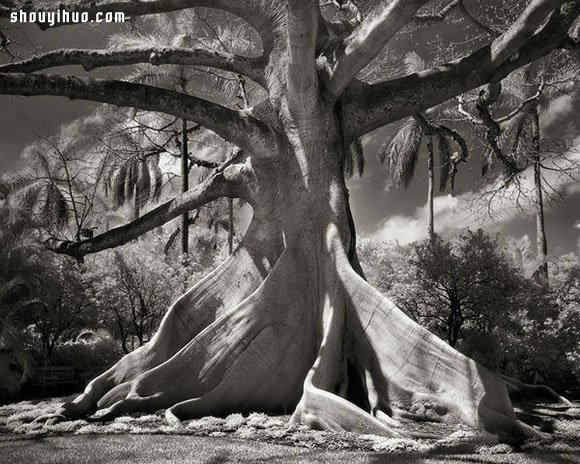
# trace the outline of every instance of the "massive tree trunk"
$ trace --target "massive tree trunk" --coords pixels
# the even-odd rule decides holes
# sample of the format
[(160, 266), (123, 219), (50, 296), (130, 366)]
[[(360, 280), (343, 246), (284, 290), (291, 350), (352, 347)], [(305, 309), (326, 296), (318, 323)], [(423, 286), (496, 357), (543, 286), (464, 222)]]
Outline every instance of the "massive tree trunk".
[[(91, 12), (121, 9), (131, 15), (152, 14), (198, 6), (213, 6), (244, 18), (262, 38), (263, 57), (246, 58), (224, 53), (180, 49), (101, 51), (64, 50), (0, 67), (0, 93), (24, 95), (59, 95), (164, 112), (203, 125), (240, 148), (203, 182), (128, 224), (81, 243), (50, 242), (52, 249), (78, 256), (120, 245), (187, 212), (222, 197), (244, 199), (253, 209), (253, 219), (240, 245), (223, 264), (179, 298), (168, 311), (154, 337), (90, 383), (78, 398), (62, 406), (60, 415), (70, 418), (91, 414), (104, 420), (125, 412), (165, 409), (172, 424), (186, 418), (252, 411), (293, 412), (293, 420), (326, 429), (405, 436), (402, 419), (461, 422), (513, 439), (542, 435), (516, 419), (504, 381), (411, 320), (403, 312), (364, 280), (356, 255), (354, 226), (343, 175), (347, 150), (357, 138), (382, 125), (415, 114), (508, 73), (564, 44), (568, 29), (580, 11), (576, 5), (560, 9), (560, 0), (533, 0), (506, 32), (469, 56), (421, 73), (368, 85), (356, 80), (354, 75), (376, 57), (390, 39), (427, 1), (403, 0), (368, 2), (372, 9), (361, 24), (327, 22), (321, 15), (317, 0), (271, 0), (266, 8), (261, 0), (157, 0), (153, 2), (114, 1), (74, 2), (69, 4)], [(152, 62), (209, 66), (246, 75), (267, 89), (268, 98), (250, 109), (236, 110), (195, 97), (160, 88), (130, 82), (18, 73), (30, 72), (72, 61), (88, 68), (145, 60)]]
[(504, 381), (458, 352), (413, 321), (356, 273), (351, 262), (352, 225), (348, 221), (348, 203), (337, 152), (340, 136), (333, 111), (321, 105), (305, 124), (286, 113), (284, 128), (289, 144), (265, 177), (257, 177), (259, 197), (253, 204), (254, 216), (246, 237), (232, 256), (215, 271), (181, 297), (167, 313), (156, 336), (92, 382), (76, 400), (63, 406), (62, 414), (71, 417), (94, 412), (103, 419), (131, 411), (153, 411), (165, 407), (170, 421), (202, 416), (255, 411), (294, 411), (293, 419), (317, 427), (406, 436), (399, 420), (412, 418), (462, 422), (496, 433), (501, 431), (517, 435), (531, 432), (515, 418)]

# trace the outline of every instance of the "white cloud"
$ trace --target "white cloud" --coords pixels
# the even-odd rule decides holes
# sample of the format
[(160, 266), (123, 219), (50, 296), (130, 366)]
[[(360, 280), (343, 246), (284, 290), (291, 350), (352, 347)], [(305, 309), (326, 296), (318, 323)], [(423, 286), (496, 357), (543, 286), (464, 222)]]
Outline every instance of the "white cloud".
[[(427, 238), (427, 219), (428, 213), (427, 204), (416, 209), (415, 213), (411, 216), (398, 215), (391, 217), (384, 221), (379, 230), (373, 236), (373, 238), (388, 241), (397, 241), (401, 244), (406, 244)], [(454, 217), (460, 214), (459, 207), (459, 198), (448, 195), (434, 198), (434, 221), (438, 228), (444, 225), (451, 226)]]
[[(533, 186), (534, 186), (533, 169), (529, 168), (519, 176), (519, 187), (513, 184), (507, 188), (498, 190), (499, 183), (489, 184), (477, 191), (465, 193), (456, 197), (449, 195), (434, 198), (434, 222), (436, 232), (443, 235), (449, 235), (466, 228), (482, 227), (489, 231), (498, 231), (505, 224), (519, 216), (528, 216), (534, 214), (535, 210)], [(402, 245), (425, 239), (427, 235), (427, 204), (417, 208), (412, 216), (397, 215), (386, 219), (371, 238), (388, 241), (397, 241)], [(576, 148), (567, 153), (565, 158), (554, 161), (544, 161), (544, 166), (550, 168), (570, 168), (564, 173), (547, 169), (543, 170), (543, 181), (550, 186), (547, 193), (548, 201), (561, 193), (567, 194), (580, 192), (580, 173), (572, 168), (580, 163), (580, 143), (575, 143)], [(580, 220), (573, 226), (580, 229)]]

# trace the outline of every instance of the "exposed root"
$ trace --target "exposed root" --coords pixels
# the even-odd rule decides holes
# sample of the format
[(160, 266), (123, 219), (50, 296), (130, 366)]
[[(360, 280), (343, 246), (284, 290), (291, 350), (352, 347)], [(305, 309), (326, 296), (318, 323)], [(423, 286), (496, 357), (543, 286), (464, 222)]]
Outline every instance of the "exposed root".
[(71, 402), (63, 404), (58, 413), (70, 419), (84, 416), (105, 404), (109, 405), (127, 394), (131, 387), (129, 383), (169, 359), (206, 328), (213, 323), (227, 311), (241, 302), (256, 289), (268, 274), (267, 261), (263, 255), (253, 253), (242, 244), (232, 256), (178, 299), (169, 310), (161, 323), (159, 330), (150, 342), (127, 355), (115, 365), (89, 383), (84, 392)]
[(505, 381), (510, 397), (514, 399), (537, 400), (547, 400), (562, 404), (571, 407), (575, 405), (566, 398), (560, 395), (550, 387), (546, 385), (527, 384), (506, 375), (499, 375)]
[(296, 295), (295, 290), (305, 285), (304, 276), (296, 273), (296, 254), (285, 252), (262, 284), (247, 298), (214, 321), (167, 361), (139, 375), (131, 381), (122, 383), (111, 389), (98, 403), (99, 410), (92, 416), (92, 420), (107, 420), (128, 412), (141, 411), (149, 412), (169, 407), (168, 419), (175, 423), (182, 418), (192, 418), (208, 415), (220, 415), (232, 411), (274, 411), (293, 408), (300, 395), (302, 381), (314, 357), (309, 347), (314, 345), (314, 324), (308, 310), (311, 306), (308, 294)]
[(331, 390), (335, 388), (340, 374), (338, 369), (341, 365), (343, 335), (344, 331), (344, 304), (335, 294), (332, 302), (328, 295), (324, 307), (324, 334), (317, 358), (305, 379), (303, 395), (291, 420), (295, 422), (300, 422), (315, 428), (336, 431), (346, 430), (351, 432), (370, 433), (401, 438), (402, 434), (373, 417), (369, 414), (349, 401), (334, 394)]
[(434, 438), (430, 435), (406, 431), (403, 422), (410, 420), (464, 423), (497, 435), (508, 443), (538, 440), (547, 441), (550, 437), (517, 420), (503, 380), (457, 351), (413, 321), (359, 276), (351, 266), (336, 227), (327, 229), (326, 244), (312, 241), (287, 244), (272, 270), (265, 275), (256, 264), (255, 258), (244, 249), (180, 299), (167, 314), (151, 343), (137, 350), (90, 384), (82, 395), (62, 407), (55, 417), (73, 417), (97, 410), (89, 419), (101, 422), (129, 412), (151, 412), (166, 408), (167, 423), (176, 427), (185, 419), (258, 411), (279, 412), (295, 409), (291, 421), (304, 423), (314, 428), (398, 437)]
[(546, 440), (547, 436), (517, 420), (508, 396), (506, 385), (498, 376), (458, 352), (434, 335), (418, 325), (353, 271), (347, 269), (342, 275), (343, 281), (351, 302), (352, 311), (347, 312), (348, 341), (349, 351), (358, 355), (357, 362), (369, 368), (371, 385), (377, 393), (378, 403), (375, 407), (393, 417), (450, 422), (460, 422), (500, 435), (501, 439), (512, 443), (539, 439)]
[(44, 414), (35, 418), (33, 422), (37, 423), (44, 422), (45, 425), (53, 425), (59, 422), (64, 421), (67, 419), (63, 414), (55, 413), (51, 413), (49, 414)]

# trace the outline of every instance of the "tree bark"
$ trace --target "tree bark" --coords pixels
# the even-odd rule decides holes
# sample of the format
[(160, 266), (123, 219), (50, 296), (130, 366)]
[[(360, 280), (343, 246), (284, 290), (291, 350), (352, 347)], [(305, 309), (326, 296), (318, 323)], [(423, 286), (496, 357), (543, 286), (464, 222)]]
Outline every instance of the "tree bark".
[(233, 199), (229, 198), (228, 201), (228, 251), (230, 255), (233, 253), (234, 227), (234, 208)]
[[(189, 190), (189, 162), (188, 143), (187, 120), (183, 119), (182, 122), (182, 126), (181, 155), (181, 192), (184, 193)], [(184, 256), (187, 256), (189, 252), (189, 211), (182, 213), (181, 220), (181, 251)]]
[(430, 240), (432, 244), (435, 238), (434, 223), (434, 153), (433, 136), (429, 135), (427, 140), (428, 158), (428, 190), (427, 195), (428, 217), (427, 231), (429, 240)]
[(543, 193), (541, 169), (541, 148), (540, 144), (541, 136), (538, 110), (535, 106), (532, 112), (532, 139), (533, 151), (534, 184), (536, 208), (536, 223), (537, 245), (537, 256), (542, 261), (538, 269), (539, 276), (544, 280), (547, 281), (549, 277), (548, 272), (548, 263), (545, 261), (548, 253), (544, 209)]

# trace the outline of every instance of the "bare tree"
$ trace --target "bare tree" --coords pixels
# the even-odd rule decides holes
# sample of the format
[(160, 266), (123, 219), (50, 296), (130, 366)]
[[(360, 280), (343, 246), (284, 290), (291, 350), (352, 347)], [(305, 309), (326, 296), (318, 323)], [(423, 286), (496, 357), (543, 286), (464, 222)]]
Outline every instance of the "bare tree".
[[(28, 2), (21, 8), (37, 10), (121, 11), (133, 17), (208, 6), (245, 20), (261, 43), (260, 55), (245, 56), (199, 47), (130, 48), (121, 50), (58, 50), (0, 67), (0, 93), (22, 95), (60, 95), (161, 112), (196, 122), (240, 148), (210, 174), (205, 181), (132, 222), (87, 241), (53, 244), (54, 250), (79, 256), (120, 245), (218, 197), (241, 198), (253, 207), (253, 219), (239, 248), (217, 269), (173, 304), (153, 339), (91, 382), (77, 399), (62, 406), (61, 417), (83, 416), (98, 408), (97, 417), (108, 418), (128, 411), (167, 408), (167, 417), (174, 424), (183, 418), (237, 411), (294, 409), (293, 420), (319, 427), (401, 436), (413, 434), (398, 426), (397, 417), (410, 414), (419, 403), (447, 421), (459, 421), (517, 438), (541, 434), (516, 419), (503, 381), (413, 322), (361, 277), (355, 246), (355, 234), (344, 177), (345, 168), (361, 150), (349, 150), (363, 135), (386, 124), (419, 113), (471, 89), (500, 80), (514, 70), (561, 47), (578, 47), (567, 34), (580, 12), (579, 3), (548, 0), (509, 3), (515, 13), (496, 38), (460, 58), (420, 73), (366, 84), (355, 75), (373, 61), (398, 32), (414, 21), (427, 0), (360, 1), (355, 16), (345, 10), (337, 20), (322, 14), (317, 0), (162, 0), (139, 2), (126, 0), (72, 1), (56, 5)], [(32, 73), (61, 64), (81, 64), (86, 69), (139, 62), (210, 67), (246, 76), (264, 88), (265, 99), (242, 111), (202, 98), (142, 83)], [(0, 14), (7, 16), (12, 10), (5, 7)]]
[[(558, 98), (569, 95), (577, 83), (578, 63), (567, 59), (560, 54), (554, 54), (549, 58), (529, 65), (511, 74), (509, 78), (489, 86), (474, 99), (473, 115), (465, 109), (465, 101), (460, 98), (460, 108), (469, 121), (485, 130), (486, 150), (483, 156), (482, 175), (486, 175), (495, 158), (504, 169), (504, 179), (491, 188), (482, 199), (487, 202), (491, 214), (493, 209), (491, 205), (496, 193), (512, 188), (514, 201), (520, 209), (524, 209), (523, 199), (533, 203), (536, 219), (536, 252), (537, 277), (548, 281), (548, 251), (545, 214), (546, 202), (562, 197), (560, 193), (545, 177), (543, 172), (548, 171), (561, 177), (569, 178), (577, 166), (566, 157), (571, 145), (565, 141), (549, 139), (542, 131), (540, 113), (549, 110), (551, 104)], [(504, 113), (501, 117), (493, 113)], [(526, 183), (526, 176), (532, 180)]]

